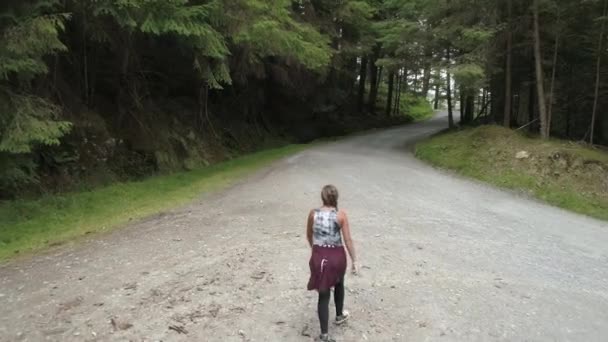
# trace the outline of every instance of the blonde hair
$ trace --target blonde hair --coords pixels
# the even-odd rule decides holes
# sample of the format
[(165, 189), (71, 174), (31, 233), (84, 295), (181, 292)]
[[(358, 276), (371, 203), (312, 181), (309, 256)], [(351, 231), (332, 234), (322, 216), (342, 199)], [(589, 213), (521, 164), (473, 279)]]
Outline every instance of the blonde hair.
[(332, 185), (327, 185), (325, 186), (324, 186), (321, 193), (321, 197), (323, 204), (323, 205), (337, 208), (338, 206), (338, 198), (339, 196), (338, 191), (336, 187)]

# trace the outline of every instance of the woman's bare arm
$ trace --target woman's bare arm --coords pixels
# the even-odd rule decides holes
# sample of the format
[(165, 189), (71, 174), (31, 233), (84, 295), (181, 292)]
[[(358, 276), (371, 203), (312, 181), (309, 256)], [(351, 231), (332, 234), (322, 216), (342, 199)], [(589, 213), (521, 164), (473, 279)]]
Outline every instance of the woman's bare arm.
[(339, 211), (339, 220), (341, 225), (341, 229), (343, 237), (343, 239), (351, 259), (353, 266), (353, 271), (357, 270), (356, 269), (356, 255), (354, 246), (351, 234), (350, 227), (347, 215), (344, 211)]
[(313, 242), (313, 232), (314, 214), (314, 210), (311, 210), (308, 216), (307, 225), (307, 229), (306, 234), (308, 242), (311, 248), (312, 248)]

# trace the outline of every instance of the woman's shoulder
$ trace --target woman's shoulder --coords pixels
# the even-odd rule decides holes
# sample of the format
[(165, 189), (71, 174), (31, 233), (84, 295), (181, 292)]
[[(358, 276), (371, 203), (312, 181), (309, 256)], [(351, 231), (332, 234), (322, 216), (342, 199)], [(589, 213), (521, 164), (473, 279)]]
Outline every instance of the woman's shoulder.
[(346, 218), (347, 217), (347, 213), (346, 210), (342, 209), (338, 209), (340, 210), (337, 210), (337, 216), (342, 218)]

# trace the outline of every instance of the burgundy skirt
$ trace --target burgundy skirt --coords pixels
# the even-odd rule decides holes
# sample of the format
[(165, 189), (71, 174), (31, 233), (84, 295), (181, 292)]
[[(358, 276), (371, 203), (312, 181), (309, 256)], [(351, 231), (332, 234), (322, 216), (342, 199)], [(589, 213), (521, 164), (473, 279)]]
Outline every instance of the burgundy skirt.
[(312, 249), (312, 254), (309, 263), (311, 273), (309, 282), (308, 283), (308, 290), (325, 291), (333, 287), (341, 281), (343, 280), (346, 270), (347, 264), (346, 253), (343, 246), (333, 247), (323, 247), (314, 245)]

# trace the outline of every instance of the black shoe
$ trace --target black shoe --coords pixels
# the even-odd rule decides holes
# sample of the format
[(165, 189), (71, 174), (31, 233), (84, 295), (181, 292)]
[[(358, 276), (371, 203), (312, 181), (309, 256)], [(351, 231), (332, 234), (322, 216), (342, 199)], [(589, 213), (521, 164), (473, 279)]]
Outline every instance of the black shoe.
[(331, 338), (330, 338), (328, 334), (321, 334), (319, 338), (320, 341), (323, 342), (335, 342), (337, 341)]
[(346, 311), (343, 311), (343, 313), (341, 316), (337, 316), (335, 320), (335, 324), (340, 325), (344, 323), (350, 318), (350, 314)]

